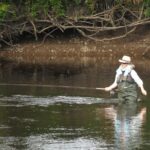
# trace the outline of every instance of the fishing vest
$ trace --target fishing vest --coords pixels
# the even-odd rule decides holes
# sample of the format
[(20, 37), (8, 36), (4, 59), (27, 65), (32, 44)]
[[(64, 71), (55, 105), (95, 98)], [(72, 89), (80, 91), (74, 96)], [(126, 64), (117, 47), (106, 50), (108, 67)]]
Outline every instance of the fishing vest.
[(121, 73), (117, 79), (117, 83), (125, 82), (132, 83), (132, 84), (135, 83), (135, 82), (131, 76), (131, 72), (127, 74), (129, 75), (125, 76), (124, 77), (124, 72), (126, 71), (122, 71), (122, 75)]
[(123, 95), (133, 95), (131, 96), (137, 97), (137, 85), (133, 78), (132, 79), (131, 72), (129, 72), (127, 76), (124, 76), (124, 71), (121, 72), (123, 73), (119, 75), (117, 80), (118, 88), (119, 92)]

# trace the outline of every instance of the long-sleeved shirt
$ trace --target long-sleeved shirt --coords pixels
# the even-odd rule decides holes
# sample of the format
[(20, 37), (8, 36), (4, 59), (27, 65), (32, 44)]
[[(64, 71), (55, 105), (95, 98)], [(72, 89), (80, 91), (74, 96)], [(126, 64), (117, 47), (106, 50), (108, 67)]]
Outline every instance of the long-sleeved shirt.
[[(130, 74), (133, 79), (137, 84), (140, 88), (143, 84), (143, 81), (142, 80), (138, 75), (136, 71), (132, 69), (130, 73)], [(117, 84), (117, 80), (120, 74), (117, 72), (116, 73), (115, 80), (113, 84)]]

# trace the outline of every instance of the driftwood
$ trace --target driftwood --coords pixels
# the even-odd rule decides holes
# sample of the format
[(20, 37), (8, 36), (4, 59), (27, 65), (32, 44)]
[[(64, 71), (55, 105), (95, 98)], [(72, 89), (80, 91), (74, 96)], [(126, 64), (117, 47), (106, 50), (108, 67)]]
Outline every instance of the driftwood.
[[(8, 45), (12, 45), (13, 43), (13, 37), (20, 35), (25, 32), (27, 32), (34, 35), (37, 41), (39, 33), (44, 35), (43, 40), (43, 41), (48, 37), (52, 37), (52, 33), (56, 31), (57, 30), (61, 30), (59, 31), (64, 32), (69, 29), (74, 29), (80, 33), (83, 36), (92, 40), (98, 41), (111, 40), (122, 38), (135, 31), (137, 26), (141, 25), (148, 24), (150, 23), (150, 18), (144, 18), (143, 15), (143, 6), (141, 7), (141, 11), (132, 11), (127, 8), (123, 6), (117, 5), (119, 6), (115, 6), (108, 10), (106, 10), (102, 12), (88, 16), (70, 17), (66, 16), (65, 18), (58, 19), (54, 18), (49, 13), (45, 18), (47, 19), (40, 19), (26, 18), (25, 16), (21, 16), (15, 20), (6, 20), (0, 23), (0, 41), (7, 44)], [(101, 33), (107, 31), (119, 31), (121, 34), (110, 38), (99, 38)]]

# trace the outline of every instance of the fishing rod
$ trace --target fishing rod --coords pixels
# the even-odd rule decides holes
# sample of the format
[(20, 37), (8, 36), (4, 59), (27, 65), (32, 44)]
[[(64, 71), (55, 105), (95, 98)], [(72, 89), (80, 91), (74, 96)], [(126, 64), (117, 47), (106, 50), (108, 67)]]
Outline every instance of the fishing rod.
[(90, 87), (92, 88), (87, 87), (75, 86), (70, 86), (58, 85), (54, 85), (40, 84), (23, 84), (9, 83), (0, 83), (0, 86), (21, 86), (28, 87), (26, 86), (35, 87), (42, 87), (57, 88), (61, 88), (76, 89), (83, 89), (87, 90), (85, 89), (90, 90), (100, 90), (105, 91), (105, 88), (98, 88)]

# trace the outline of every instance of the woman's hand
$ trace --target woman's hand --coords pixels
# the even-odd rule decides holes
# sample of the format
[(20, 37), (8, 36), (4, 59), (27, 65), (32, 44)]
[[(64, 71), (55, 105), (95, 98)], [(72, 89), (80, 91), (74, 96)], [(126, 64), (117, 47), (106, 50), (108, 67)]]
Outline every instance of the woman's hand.
[(113, 90), (109, 87), (105, 87), (105, 91), (110, 91)]
[(147, 95), (147, 91), (143, 88), (141, 88), (141, 90), (142, 94), (146, 96)]

